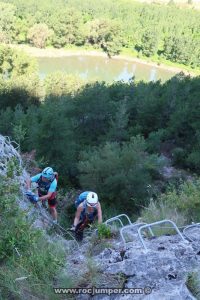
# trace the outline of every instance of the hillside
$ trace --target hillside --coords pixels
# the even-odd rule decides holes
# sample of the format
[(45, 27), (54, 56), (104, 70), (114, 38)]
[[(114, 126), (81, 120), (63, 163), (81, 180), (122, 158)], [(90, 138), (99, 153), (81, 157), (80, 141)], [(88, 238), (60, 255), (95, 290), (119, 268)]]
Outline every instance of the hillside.
[[(200, 1), (198, 0), (173, 0), (173, 2), (171, 2), (172, 3), (181, 7), (188, 8), (193, 8), (200, 9)], [(165, 4), (165, 5), (169, 4), (170, 2), (170, 0), (135, 0), (142, 3), (152, 3)]]
[[(0, 224), (0, 300), (132, 300), (135, 291), (135, 298), (142, 300), (200, 300), (200, 240), (199, 236), (200, 196), (200, 76), (190, 76), (198, 73), (200, 57), (200, 11), (193, 8), (192, 1), (177, 7), (172, 0), (166, 5), (141, 3), (127, 0), (58, 0), (55, 5), (54, 1), (48, 0), (38, 2), (33, 0), (6, 0), (0, 4)], [(103, 81), (82, 79), (87, 69), (79, 55), (78, 59), (83, 68), (83, 72), (73, 75), (62, 72), (48, 73), (44, 78), (40, 78), (36, 59), (18, 48), (34, 49), (38, 55), (66, 55), (67, 51), (96, 51), (106, 55), (106, 64), (102, 69)], [(179, 73), (166, 81), (138, 81), (134, 76), (128, 81), (105, 82), (109, 62), (116, 63), (120, 53), (160, 65), (164, 63), (189, 71)], [(102, 290), (98, 292), (95, 288), (117, 288), (122, 290)], [(95, 68), (95, 73), (100, 72), (99, 67)], [(134, 67), (131, 62), (132, 76)], [(49, 57), (49, 67), (52, 62)]]
[[(72, 287), (89, 288), (95, 287), (100, 288), (121, 288), (126, 292), (130, 289), (127, 295), (114, 294), (108, 295), (97, 294), (93, 296), (87, 295), (70, 296), (70, 299), (132, 299), (133, 295), (129, 293), (135, 288), (140, 289), (138, 299), (171, 299), (190, 300), (195, 299), (187, 289), (186, 282), (191, 287), (187, 279), (189, 274), (200, 268), (199, 246), (198, 248), (199, 239), (198, 228), (191, 228), (187, 233), (190, 237), (190, 243), (186, 237), (181, 239), (179, 235), (164, 235), (152, 238), (143, 237), (147, 250), (145, 250), (138, 237), (137, 230), (141, 225), (139, 224), (132, 229), (127, 226), (126, 233), (126, 244), (117, 233), (115, 227), (115, 234), (112, 238), (106, 239), (98, 236), (96, 231), (87, 235), (81, 244), (65, 239), (54, 229), (50, 236), (47, 230), (51, 224), (46, 221), (51, 217), (46, 213), (41, 213), (42, 208), (35, 208), (23, 197), (24, 181), (27, 175), (22, 166), (22, 161), (19, 154), (13, 147), (8, 139), (0, 136), (1, 169), (0, 174), (2, 181), (11, 187), (14, 182), (19, 184), (18, 189), (15, 189), (17, 203), (28, 221), (24, 220), (23, 227), (31, 223), (33, 224), (25, 233), (33, 237), (34, 231), (31, 227), (38, 228), (46, 242), (46, 256), (49, 246), (53, 249), (59, 245), (60, 251), (65, 253), (62, 264), (53, 275), (52, 282), (48, 281), (51, 289), (46, 289), (44, 284), (43, 292), (33, 287), (36, 279), (31, 266), (31, 260), (36, 259), (38, 250), (37, 239), (25, 243), (21, 240), (20, 225), (18, 219), (19, 212), (11, 216), (6, 212), (1, 218), (1, 245), (0, 250), (1, 264), (4, 270), (10, 271), (8, 262), (12, 259), (17, 268), (12, 275), (7, 273), (0, 273), (1, 287), (0, 291), (2, 299), (55, 299), (66, 299), (65, 295), (53, 296), (53, 288), (57, 288), (56, 293), (62, 293), (62, 288)], [(13, 221), (17, 226), (15, 232), (8, 232), (13, 243), (5, 245), (7, 232), (3, 228), (6, 215), (11, 230)], [(24, 269), (23, 258), (29, 247), (32, 247), (32, 258), (27, 258), (26, 265), (30, 263), (31, 270)], [(38, 280), (42, 274), (48, 272), (49, 267), (44, 266), (41, 270), (35, 265)], [(13, 196), (13, 192), (6, 190), (7, 199)], [(10, 276), (9, 280), (14, 281), (12, 285), (5, 280)], [(4, 256), (4, 247), (7, 247), (7, 255)], [(9, 252), (9, 247), (13, 247), (13, 251)], [(5, 202), (8, 208), (9, 199)], [(34, 247), (34, 252), (32, 243), (36, 243)], [(14, 236), (17, 232), (18, 239)], [(10, 164), (15, 161), (15, 165)], [(42, 285), (43, 279), (40, 279)], [(44, 255), (41, 259), (45, 259)]]
[(31, 0), (8, 0), (0, 3), (0, 17), (1, 23), (0, 42), (8, 44), (27, 44), (32, 45), (38, 48), (44, 48), (48, 47), (73, 49), (73, 47), (78, 47), (86, 49), (94, 50), (98, 49), (106, 53), (109, 58), (119, 54), (122, 52), (134, 57), (142, 58), (159, 63), (173, 64), (174, 67), (186, 68), (189, 71), (199, 71), (199, 53), (200, 49), (199, 28), (199, 10), (193, 9), (193, 4), (188, 4), (182, 8), (175, 5), (173, 1), (169, 1), (168, 5), (159, 5), (155, 3), (149, 5), (135, 1), (113, 0), (103, 0), (102, 5), (96, 0), (91, 1), (71, 0), (68, 1), (60, 0), (56, 7), (50, 0), (46, 0), (42, 5)]

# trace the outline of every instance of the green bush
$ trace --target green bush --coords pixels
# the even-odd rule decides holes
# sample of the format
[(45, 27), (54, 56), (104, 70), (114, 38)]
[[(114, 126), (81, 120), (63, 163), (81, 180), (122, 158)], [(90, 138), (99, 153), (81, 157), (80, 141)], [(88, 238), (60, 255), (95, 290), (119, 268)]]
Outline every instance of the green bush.
[(157, 201), (151, 201), (148, 207), (142, 211), (142, 218), (147, 222), (152, 222), (157, 221), (168, 218), (176, 222), (179, 226), (193, 222), (199, 222), (200, 210), (200, 179), (196, 179), (198, 180), (184, 182), (179, 186), (178, 191), (175, 187), (170, 188), (170, 190), (158, 197)]
[(189, 272), (187, 279), (186, 284), (188, 288), (194, 297), (196, 297), (197, 300), (200, 300), (200, 282), (199, 271), (195, 271), (190, 273)]
[(147, 141), (147, 148), (149, 152), (157, 152), (159, 153), (161, 149), (161, 143), (164, 136), (164, 130), (162, 129), (157, 130), (159, 131), (152, 131), (149, 135)]
[[(54, 243), (50, 243), (42, 231), (32, 228), (30, 223), (26, 220), (26, 216), (25, 212), (21, 211), (16, 199), (22, 196), (19, 192), (19, 185), (14, 178), (13, 173), (13, 165), (8, 177), (0, 177), (0, 184), (1, 219), (0, 226), (1, 235), (0, 250), (0, 263), (2, 267), (0, 271), (0, 282), (1, 290), (0, 295), (3, 299), (7, 299), (11, 297), (17, 299), (22, 299), (25, 292), (31, 295), (44, 295), (44, 299), (53, 299), (54, 295), (52, 290), (53, 284), (53, 279), (57, 274), (60, 268), (63, 266), (65, 254), (63, 250)], [(22, 278), (18, 282), (18, 278)]]
[(105, 238), (110, 238), (112, 234), (111, 231), (110, 227), (102, 223), (103, 224), (98, 224), (97, 228), (98, 230), (98, 235), (100, 239)]
[(185, 161), (186, 157), (186, 152), (183, 148), (177, 147), (172, 151), (173, 162), (175, 165), (184, 166)]
[(92, 189), (98, 192), (101, 197), (101, 199), (107, 203), (111, 202), (124, 211), (128, 211), (132, 213), (136, 209), (138, 204), (144, 204), (145, 199), (147, 199), (147, 185), (151, 183), (153, 179), (158, 172), (160, 165), (159, 158), (155, 155), (149, 155), (146, 151), (146, 144), (144, 138), (140, 136), (137, 136), (130, 139), (130, 142), (118, 143), (107, 143), (102, 146), (93, 148), (89, 151), (84, 151), (81, 156), (78, 165), (80, 172), (80, 176), (79, 176), (81, 185), (86, 189)]

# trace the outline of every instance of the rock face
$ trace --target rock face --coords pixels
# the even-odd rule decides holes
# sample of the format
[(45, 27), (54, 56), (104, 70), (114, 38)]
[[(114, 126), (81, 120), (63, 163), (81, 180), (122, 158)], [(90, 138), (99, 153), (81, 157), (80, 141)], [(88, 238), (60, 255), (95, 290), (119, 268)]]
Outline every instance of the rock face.
[[(26, 218), (27, 218), (34, 228), (38, 228), (44, 231), (52, 227), (52, 219), (50, 215), (46, 209), (39, 202), (36, 207), (28, 201), (24, 193), (26, 189), (25, 187), (26, 183), (26, 180), (29, 176), (25, 169), (23, 165), (22, 159), (18, 151), (19, 146), (14, 142), (10, 141), (9, 137), (5, 137), (0, 134), (0, 181), (2, 177), (6, 177), (12, 182), (19, 183), (20, 191), (21, 192), (19, 197), (17, 200), (19, 206), (25, 213)], [(72, 249), (76, 246), (77, 248), (77, 243), (74, 242), (74, 240), (66, 240), (62, 238), (63, 233), (58, 227), (58, 230), (55, 229), (55, 235), (50, 237), (49, 240), (50, 242), (54, 242), (62, 244), (64, 248), (68, 251)]]
[[(115, 285), (111, 285), (111, 279), (120, 275), (124, 277), (121, 287), (131, 289), (136, 288), (150, 288), (151, 292), (150, 294), (135, 295), (131, 294), (123, 295), (118, 294), (112, 295), (99, 295), (91, 296), (87, 295), (77, 297), (77, 299), (107, 299), (130, 300), (137, 296), (137, 299), (160, 300), (190, 300), (195, 299), (186, 287), (187, 274), (195, 270), (199, 270), (200, 264), (200, 255), (197, 242), (183, 242), (178, 235), (156, 237), (152, 239), (144, 238), (148, 248), (147, 252), (143, 247), (135, 233), (135, 240), (124, 245), (120, 239), (110, 241), (110, 247), (105, 249), (97, 255), (93, 256), (94, 263), (96, 264), (99, 274), (99, 283), (96, 284), (97, 287), (120, 287), (115, 281)], [(68, 261), (67, 269), (73, 273), (73, 276), (80, 276), (84, 277), (88, 272), (86, 265), (88, 253), (95, 252), (95, 246), (91, 249), (91, 244), (83, 244), (79, 251), (75, 251)], [(196, 235), (196, 229), (190, 229), (190, 234), (192, 237), (193, 231)], [(101, 277), (105, 279), (103, 281)]]
[[(61, 235), (49, 236), (49, 242), (61, 244), (66, 250), (67, 257), (66, 262), (66, 266), (62, 273), (67, 273), (69, 277), (75, 279), (76, 285), (80, 287), (118, 288), (131, 289), (135, 288), (142, 289), (142, 294), (115, 294), (77, 295), (76, 300), (87, 300), (113, 300), (111, 299), (124, 300), (140, 299), (149, 300), (190, 300), (195, 299), (186, 287), (186, 280), (188, 272), (200, 269), (200, 251), (199, 247), (200, 237), (200, 227), (193, 227), (188, 230), (187, 235), (191, 237), (190, 242), (181, 240), (179, 235), (165, 235), (158, 237), (151, 238), (143, 237), (148, 250), (146, 251), (140, 241), (136, 230), (126, 232), (130, 237), (129, 242), (123, 243), (119, 235), (109, 240), (103, 240), (99, 241), (97, 235), (87, 236), (79, 246), (71, 241), (64, 240)], [(21, 208), (26, 211), (29, 219), (33, 218), (33, 226), (43, 229), (50, 224), (48, 222), (49, 217), (48, 213), (41, 207), (37, 208), (33, 207), (23, 195), (24, 185), (25, 179), (27, 175), (25, 170), (23, 170), (21, 158), (17, 150), (13, 147), (8, 139), (0, 135), (0, 176), (6, 176), (9, 170), (9, 163), (12, 158), (16, 159), (21, 169), (20, 175), (15, 174), (15, 180), (19, 180), (21, 184), (22, 198), (18, 200)]]
[(11, 144), (10, 138), (0, 135), (0, 175), (4, 176), (7, 174), (8, 168), (8, 162), (9, 162), (11, 158), (15, 158), (18, 162), (20, 166), (21, 164), (21, 158), (18, 152)]

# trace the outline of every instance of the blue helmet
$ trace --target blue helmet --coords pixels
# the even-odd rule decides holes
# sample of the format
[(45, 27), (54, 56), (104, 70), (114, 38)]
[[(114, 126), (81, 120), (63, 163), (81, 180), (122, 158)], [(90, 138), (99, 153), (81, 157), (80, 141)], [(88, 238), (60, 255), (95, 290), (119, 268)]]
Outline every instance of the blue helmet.
[(46, 167), (42, 172), (42, 176), (48, 179), (48, 180), (52, 180), (54, 177), (54, 172), (52, 168), (50, 167)]

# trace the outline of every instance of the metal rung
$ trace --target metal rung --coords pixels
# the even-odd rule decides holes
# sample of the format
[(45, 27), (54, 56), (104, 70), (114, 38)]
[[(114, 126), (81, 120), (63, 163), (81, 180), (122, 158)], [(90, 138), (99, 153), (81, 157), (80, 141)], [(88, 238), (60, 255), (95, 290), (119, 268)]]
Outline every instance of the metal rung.
[(144, 242), (144, 240), (142, 236), (141, 231), (146, 228), (149, 229), (153, 226), (160, 225), (158, 224), (170, 223), (174, 228), (180, 236), (181, 238), (184, 242), (188, 242), (183, 236), (179, 230), (177, 226), (173, 221), (169, 220), (165, 219), (167, 220), (163, 220), (159, 221), (149, 224), (147, 224), (142, 226), (138, 229), (138, 233), (140, 240), (142, 244), (146, 251), (147, 249), (147, 248)]
[[(130, 225), (124, 226), (124, 227), (120, 229), (120, 234), (122, 239), (125, 245), (126, 241), (124, 237), (123, 232), (123, 231), (129, 229), (133, 229), (133, 228), (145, 225), (146, 225), (148, 224), (143, 222), (141, 223), (135, 223)], [(151, 235), (154, 236), (154, 234), (151, 228), (148, 228), (150, 232)]]
[(125, 218), (127, 219), (129, 224), (131, 225), (132, 223), (129, 217), (125, 214), (121, 214), (119, 215), (118, 215), (109, 219), (103, 223), (107, 224), (106, 225), (109, 223), (116, 221), (117, 221), (121, 224), (122, 228), (124, 225), (121, 219), (119, 218), (123, 217), (127, 217)]
[(183, 233), (187, 239), (191, 241), (192, 242), (196, 241), (187, 235), (189, 234), (186, 234), (186, 230), (187, 230), (194, 227), (200, 227), (200, 223), (194, 223), (196, 224), (188, 225), (188, 226), (184, 228)]

